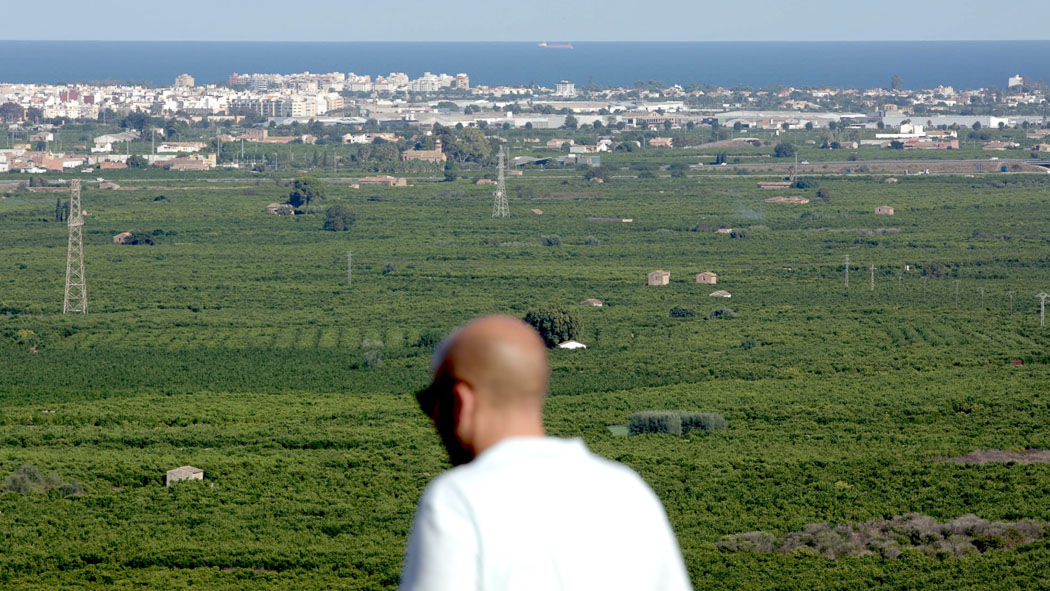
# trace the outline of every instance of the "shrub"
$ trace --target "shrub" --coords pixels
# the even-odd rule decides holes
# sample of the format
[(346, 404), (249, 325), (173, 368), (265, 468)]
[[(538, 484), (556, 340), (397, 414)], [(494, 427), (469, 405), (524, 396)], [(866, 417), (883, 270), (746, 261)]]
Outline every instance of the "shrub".
[(553, 347), (562, 342), (576, 339), (582, 329), (582, 324), (575, 312), (563, 306), (557, 305), (551, 305), (546, 307), (528, 311), (523, 320), (528, 324), (534, 327), (543, 339), (548, 348)]
[(130, 236), (125, 239), (122, 244), (127, 245), (152, 245), (155, 243), (151, 234), (139, 231), (132, 231)]
[(545, 246), (552, 247), (556, 247), (561, 245), (561, 238), (556, 235), (545, 235), (541, 237), (541, 243)]
[(352, 227), (356, 220), (356, 214), (349, 209), (346, 205), (340, 204), (336, 204), (327, 208), (323, 225), (323, 229), (329, 231), (349, 231)]
[(691, 318), (695, 316), (695, 312), (691, 309), (679, 306), (675, 306), (670, 309), (670, 316), (673, 318)]
[(795, 155), (796, 149), (794, 145), (786, 142), (782, 142), (777, 144), (774, 149), (774, 156), (778, 158), (789, 158)]
[(928, 516), (908, 513), (885, 520), (875, 520), (854, 525), (844, 524), (833, 526), (827, 523), (815, 523), (807, 525), (800, 531), (790, 532), (779, 538), (765, 532), (751, 532), (727, 536), (716, 544), (720, 550), (736, 552), (770, 553), (775, 552), (786, 554), (801, 552), (837, 559), (846, 556), (860, 556), (876, 553), (885, 558), (899, 557), (904, 549), (910, 549), (934, 556), (960, 557), (996, 549), (1013, 549), (1042, 539), (1048, 531), (1048, 524), (1034, 521), (1004, 522), (990, 522), (972, 515), (967, 515), (943, 524)]
[(389, 262), (384, 265), (382, 272), (383, 275), (387, 275), (392, 273), (396, 271), (397, 267), (396, 263)]
[(78, 481), (73, 479), (59, 487), (59, 491), (63, 497), (74, 496), (82, 496), (84, 493), (84, 486)]
[(596, 246), (600, 245), (600, 240), (593, 236), (588, 236), (585, 240), (584, 244), (588, 246)]
[(363, 357), (364, 365), (366, 368), (371, 369), (382, 367), (383, 363), (381, 356), (381, 352), (377, 350), (366, 351)]
[(701, 431), (726, 430), (726, 422), (724, 417), (717, 413), (696, 413), (679, 411), (680, 415), (682, 434), (686, 434), (692, 431)]
[(44, 490), (46, 484), (46, 480), (44, 474), (40, 470), (33, 466), (27, 464), (15, 469), (5, 482), (5, 490), (12, 492), (23, 494), (30, 494)]
[(731, 309), (726, 307), (720, 307), (714, 309), (706, 318), (710, 320), (717, 319), (730, 318), (734, 318), (738, 315)]
[(628, 431), (630, 435), (649, 434), (663, 434), (682, 435), (681, 415), (674, 411), (647, 411), (634, 414), (629, 418)]
[(419, 336), (413, 345), (414, 347), (427, 350), (433, 350), (443, 339), (443, 334), (436, 331), (426, 331)]
[(45, 474), (34, 466), (26, 464), (14, 470), (4, 483), (4, 490), (15, 493), (24, 494), (32, 494), (56, 488), (62, 496), (80, 496), (85, 492), (82, 484), (75, 480), (65, 483), (55, 473)]

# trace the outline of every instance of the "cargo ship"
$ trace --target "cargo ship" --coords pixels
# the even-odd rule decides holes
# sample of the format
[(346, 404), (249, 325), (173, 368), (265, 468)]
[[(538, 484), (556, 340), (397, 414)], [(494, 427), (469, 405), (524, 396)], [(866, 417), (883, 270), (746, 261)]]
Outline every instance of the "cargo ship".
[(538, 44), (538, 47), (542, 48), (551, 49), (574, 49), (574, 46), (570, 43), (548, 43), (544, 41)]

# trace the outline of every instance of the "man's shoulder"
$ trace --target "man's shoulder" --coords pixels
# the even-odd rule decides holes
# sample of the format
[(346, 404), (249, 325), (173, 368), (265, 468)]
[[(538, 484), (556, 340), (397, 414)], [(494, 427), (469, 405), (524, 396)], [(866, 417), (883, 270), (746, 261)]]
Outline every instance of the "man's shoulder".
[(632, 468), (594, 453), (579, 439), (564, 439), (552, 437), (513, 440), (500, 443), (471, 462), (454, 468), (435, 478), (428, 488), (443, 496), (451, 495), (466, 498), (487, 492), (491, 488), (512, 488), (527, 483), (527, 487), (549, 483), (566, 486), (603, 488), (615, 496), (635, 495), (655, 498), (650, 487)]

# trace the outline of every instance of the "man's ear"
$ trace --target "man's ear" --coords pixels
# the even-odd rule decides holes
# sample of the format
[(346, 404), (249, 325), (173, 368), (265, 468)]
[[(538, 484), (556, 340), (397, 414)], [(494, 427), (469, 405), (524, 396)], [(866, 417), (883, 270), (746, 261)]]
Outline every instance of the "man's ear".
[(453, 386), (452, 393), (453, 410), (455, 421), (455, 432), (457, 437), (463, 445), (469, 448), (473, 448), (473, 438), (475, 427), (475, 416), (477, 405), (476, 394), (471, 386), (465, 382), (459, 381)]

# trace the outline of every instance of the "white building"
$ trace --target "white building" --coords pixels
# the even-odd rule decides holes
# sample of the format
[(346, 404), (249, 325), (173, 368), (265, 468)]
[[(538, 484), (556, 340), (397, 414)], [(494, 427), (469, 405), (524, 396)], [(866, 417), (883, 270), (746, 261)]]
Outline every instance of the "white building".
[(170, 486), (176, 482), (187, 480), (203, 480), (204, 476), (204, 470), (190, 466), (182, 466), (177, 468), (167, 471), (165, 478), (165, 486)]
[(1012, 88), (1020, 86), (1023, 86), (1023, 78), (1020, 74), (1008, 77), (1008, 88)]
[(575, 97), (577, 93), (576, 92), (574, 83), (563, 80), (556, 84), (555, 96), (564, 97)]

